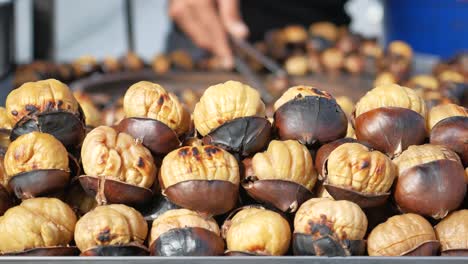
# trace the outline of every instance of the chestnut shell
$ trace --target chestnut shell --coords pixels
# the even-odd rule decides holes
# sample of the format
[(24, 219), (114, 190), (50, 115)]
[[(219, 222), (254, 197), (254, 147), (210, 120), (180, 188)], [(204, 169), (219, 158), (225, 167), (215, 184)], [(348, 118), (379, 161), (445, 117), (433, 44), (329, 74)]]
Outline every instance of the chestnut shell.
[(222, 238), (211, 231), (203, 228), (195, 227), (187, 227), (181, 228), (172, 229), (160, 235), (150, 246), (150, 251), (152, 256), (218, 256), (223, 254), (225, 245)]
[(181, 207), (173, 203), (165, 196), (159, 195), (154, 195), (150, 202), (142, 205), (140, 209), (140, 207), (137, 207), (144, 217), (146, 221), (151, 222), (161, 215), (162, 214), (168, 211), (173, 209), (177, 209), (181, 208)]
[(215, 145), (229, 151), (239, 153), (243, 156), (247, 156), (262, 150), (268, 145), (271, 135), (271, 124), (266, 118), (260, 117), (254, 117), (243, 117), (234, 119), (227, 122), (213, 130), (209, 134), (203, 138), (203, 143), (207, 145)]
[(316, 96), (306, 96), (304, 97), (298, 97), (286, 103), (276, 110), (274, 117), (274, 128), (281, 140), (285, 140), (292, 139), (297, 140), (304, 145), (311, 146), (317, 143), (322, 144), (330, 142), (337, 139), (345, 137), (347, 130), (348, 121), (345, 114), (335, 100), (325, 98)]
[(118, 131), (126, 133), (137, 139), (141, 140), (143, 145), (149, 149), (153, 154), (160, 155), (164, 155), (181, 146), (181, 142), (178, 137), (175, 131), (173, 130), (165, 124), (155, 119), (131, 117), (133, 118), (125, 118), (115, 127)]
[(22, 199), (26, 199), (41, 196), (47, 195), (64, 189), (68, 185), (69, 181), (69, 172), (57, 169), (45, 169), (41, 170), (36, 170), (27, 172), (23, 172), (16, 175), (9, 180), (9, 185), (12, 190), (17, 198)]
[(449, 250), (443, 251), (441, 252), (441, 256), (468, 256), (468, 249), (455, 249), (453, 250)]
[[(322, 236), (316, 239), (312, 235), (301, 233), (293, 233), (293, 251), (294, 255), (326, 256), (330, 257), (341, 256), (357, 256), (364, 255), (366, 248), (366, 240), (339, 240), (335, 237), (331, 235), (327, 234), (328, 230), (324, 230), (325, 233), (322, 235), (322, 231), (320, 231)], [(327, 228), (325, 227), (317, 227), (320, 228)]]
[(234, 208), (237, 201), (239, 189), (236, 185), (228, 181), (218, 180), (189, 180), (187, 181), (183, 181), (168, 187), (163, 192), (172, 202), (184, 208), (214, 215), (219, 215), (225, 213)]
[(432, 128), (430, 136), (430, 143), (435, 144), (444, 145), (448, 147), (459, 155), (465, 167), (468, 166), (468, 117), (460, 116), (455, 116), (447, 118), (440, 121)]
[(243, 257), (252, 256), (258, 257), (259, 256), (269, 256), (267, 255), (259, 254), (255, 253), (240, 251), (226, 251), (225, 256), (229, 256), (234, 257), (239, 256)]
[(271, 179), (259, 180), (254, 177), (247, 177), (242, 183), (243, 187), (250, 196), (259, 202), (271, 205), (284, 212), (292, 213), (296, 212), (300, 205), (314, 196), (311, 191), (299, 184), (291, 181)]
[(3, 256), (32, 256), (30, 257), (39, 256), (77, 256), (79, 255), (79, 251), (77, 247), (73, 246), (57, 246), (55, 247), (44, 247), (29, 249), (21, 252), (7, 253), (3, 254)]
[(5, 189), (3, 185), (0, 185), (0, 216), (2, 216), (13, 204), (13, 202), (10, 196), (8, 191)]
[(329, 194), (336, 200), (346, 200), (354, 202), (362, 208), (376, 207), (384, 204), (387, 200), (391, 193), (371, 194), (359, 192), (339, 186), (325, 183), (323, 185)]
[(89, 249), (81, 253), (80, 256), (148, 256), (148, 250), (146, 247), (139, 245), (134, 245), (130, 244), (128, 245), (114, 245), (100, 246)]
[(25, 116), (15, 124), (10, 135), (10, 140), (13, 141), (20, 136), (35, 131), (51, 134), (56, 138), (71, 152), (77, 149), (83, 142), (86, 132), (84, 121), (81, 117), (72, 113), (63, 111), (58, 111), (54, 112), (49, 112), (39, 113), (34, 116)]
[(436, 256), (438, 252), (440, 245), (439, 241), (427, 241), (418, 246), (410, 251), (403, 254), (402, 256)]
[(151, 199), (153, 192), (149, 189), (129, 184), (115, 180), (107, 179), (104, 177), (98, 177), (86, 175), (79, 176), (80, 183), (86, 193), (96, 198), (98, 204), (121, 204), (132, 205), (145, 203)]
[(425, 142), (426, 136), (426, 130), (424, 117), (414, 111), (405, 108), (395, 107), (381, 107), (364, 113), (355, 118), (355, 130), (357, 139), (361, 142), (392, 157), (398, 155), (411, 145), (419, 145)]
[(426, 216), (430, 216), (437, 219), (445, 217), (447, 213), (456, 209), (462, 204), (466, 191), (466, 185), (464, 181), (465, 170), (459, 162), (450, 160), (438, 160), (415, 166), (404, 171), (399, 176), (396, 181), (394, 196), (396, 202), (399, 208), (402, 212), (410, 212)]

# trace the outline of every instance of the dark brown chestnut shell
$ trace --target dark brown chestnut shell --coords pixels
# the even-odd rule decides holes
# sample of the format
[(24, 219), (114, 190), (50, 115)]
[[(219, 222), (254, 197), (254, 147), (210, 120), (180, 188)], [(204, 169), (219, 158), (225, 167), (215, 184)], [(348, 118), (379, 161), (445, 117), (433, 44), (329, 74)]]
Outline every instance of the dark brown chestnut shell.
[(42, 170), (37, 170), (26, 172), (19, 173), (12, 177), (9, 181), (9, 185), (11, 189), (15, 195), (18, 199), (26, 199), (33, 198), (39, 196), (43, 196), (51, 194), (64, 189), (69, 183), (69, 172), (57, 169), (44, 169)]
[(56, 138), (66, 147), (68, 151), (73, 151), (80, 147), (84, 139), (86, 132), (84, 120), (83, 120), (81, 115), (63, 111), (56, 111), (54, 112), (49, 112), (39, 113), (32, 116), (25, 116), (20, 120), (16, 124), (12, 130), (10, 136), (10, 140), (13, 141), (20, 136), (35, 131), (51, 134)]
[(80, 183), (86, 193), (96, 198), (98, 204), (120, 204), (133, 205), (142, 204), (150, 200), (153, 195), (152, 190), (111, 179), (104, 177), (83, 175), (79, 177)]
[(195, 227), (187, 227), (181, 228), (172, 229), (160, 235), (150, 246), (150, 254), (153, 256), (218, 256), (223, 255), (225, 246), (224, 240), (213, 232), (203, 228)]
[(355, 130), (357, 139), (361, 142), (392, 157), (399, 155), (403, 151), (411, 145), (419, 145), (425, 142), (426, 134), (425, 119), (421, 115), (414, 111), (405, 108), (395, 107), (381, 107), (364, 113), (355, 118)]
[(79, 251), (77, 247), (73, 246), (58, 246), (54, 247), (43, 247), (30, 249), (23, 251), (19, 252), (7, 253), (3, 254), (3, 256), (32, 256), (30, 257), (39, 256), (77, 256), (79, 255)]
[(219, 215), (225, 213), (234, 208), (237, 202), (239, 190), (238, 186), (228, 181), (218, 180), (188, 180), (173, 185), (163, 190), (163, 194), (167, 196), (172, 202), (184, 208), (185, 208), (213, 215)]
[(304, 145), (311, 146), (318, 143), (323, 144), (345, 137), (347, 130), (348, 122), (345, 114), (335, 100), (316, 96), (299, 96), (294, 99), (286, 103), (276, 110), (274, 117), (274, 128), (281, 140), (285, 140), (292, 139), (297, 140)]
[(177, 148), (182, 144), (174, 130), (173, 130), (165, 124), (155, 119), (131, 117), (133, 118), (125, 118), (115, 127), (118, 131), (126, 133), (137, 139), (141, 140), (143, 145), (149, 149), (154, 155), (164, 155)]
[(461, 205), (464, 199), (466, 191), (466, 185), (464, 180), (465, 170), (459, 162), (450, 160), (438, 160), (415, 166), (402, 172), (397, 179), (395, 187), (394, 197), (397, 205), (401, 211), (405, 213), (409, 212), (431, 217), (438, 219), (445, 217), (447, 213), (456, 209)]
[(465, 167), (468, 167), (468, 117), (462, 116), (456, 116), (452, 117), (446, 118), (437, 123), (432, 129), (430, 135), (430, 143), (433, 144), (444, 145), (448, 147), (459, 155)]
[(260, 117), (252, 117), (243, 117), (234, 119), (227, 122), (213, 130), (209, 134), (203, 138), (203, 143), (207, 145), (214, 145), (222, 148), (228, 151), (238, 153), (243, 156), (248, 156), (258, 152), (266, 148), (270, 140), (271, 134), (271, 124), (266, 118)]
[(293, 254), (299, 256), (303, 255), (312, 256), (326, 256), (330, 257), (341, 256), (359, 256), (364, 255), (366, 248), (366, 240), (340, 240), (326, 230), (324, 230), (324, 234), (320, 230), (321, 236), (316, 238), (311, 235), (302, 233), (293, 233)]
[(261, 254), (249, 252), (239, 251), (228, 251), (230, 250), (226, 251), (224, 255), (227, 256), (234, 257), (238, 257), (238, 256), (243, 257), (254, 256), (256, 257), (261, 256), (269, 256), (267, 255)]
[(325, 182), (323, 185), (329, 194), (336, 200), (346, 200), (354, 202), (362, 208), (366, 208), (375, 207), (382, 205), (386, 202), (390, 195), (390, 192), (387, 193), (371, 194), (359, 192), (339, 186), (329, 184)]
[(291, 181), (271, 179), (273, 180), (259, 180), (255, 177), (247, 177), (242, 183), (243, 187), (250, 196), (260, 203), (265, 203), (273, 206), (283, 212), (292, 213), (296, 212), (300, 205), (311, 198), (312, 198), (313, 194), (310, 190), (299, 184)]
[(126, 245), (114, 245), (100, 246), (89, 249), (83, 252), (81, 252), (80, 256), (148, 256), (148, 249), (141, 245), (131, 244)]
[(436, 256), (439, 250), (440, 246), (440, 245), (439, 241), (427, 241), (418, 246), (410, 251), (403, 254), (402, 256)]
[(359, 142), (355, 139), (351, 138), (342, 138), (326, 144), (320, 147), (317, 152), (315, 156), (315, 167), (317, 170), (319, 174), (319, 179), (322, 180), (324, 179), (324, 166), (325, 166), (329, 156), (333, 150), (334, 150), (341, 145), (347, 143), (354, 143)]
[(450, 250), (446, 250), (441, 252), (441, 256), (468, 256), (468, 249), (452, 249)]
[(181, 207), (173, 203), (165, 196), (159, 195), (155, 195), (151, 200), (149, 203), (145, 204), (138, 208), (144, 217), (146, 221), (151, 222), (161, 215), (162, 214), (170, 210), (177, 209), (181, 208)]
[(0, 184), (0, 216), (2, 216), (13, 204), (12, 198), (10, 197), (9, 193), (2, 184), (1, 186)]

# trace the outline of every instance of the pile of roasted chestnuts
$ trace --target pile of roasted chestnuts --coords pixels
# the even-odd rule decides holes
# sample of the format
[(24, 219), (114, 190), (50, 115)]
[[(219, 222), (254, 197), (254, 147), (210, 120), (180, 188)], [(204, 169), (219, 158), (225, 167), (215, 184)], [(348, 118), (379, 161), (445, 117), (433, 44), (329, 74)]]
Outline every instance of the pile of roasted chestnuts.
[[(345, 97), (335, 98), (329, 93), (316, 87), (302, 85), (289, 88), (273, 105), (274, 114), (270, 117), (258, 91), (246, 84), (234, 81), (212, 85), (205, 90), (191, 112), (171, 91), (155, 83), (144, 81), (131, 84), (107, 126), (97, 104), (86, 94), (72, 92), (67, 85), (53, 78), (24, 84), (7, 95), (6, 108), (0, 108), (0, 255), (11, 256), (279, 256), (285, 255), (310, 256), (468, 256), (468, 204), (466, 196), (468, 179), (468, 113), (466, 108), (455, 104), (441, 104), (430, 108), (417, 90), (394, 84), (383, 84), (372, 89), (355, 104)], [(324, 34), (312, 43), (318, 45), (331, 37), (330, 31), (312, 27), (314, 33)]]

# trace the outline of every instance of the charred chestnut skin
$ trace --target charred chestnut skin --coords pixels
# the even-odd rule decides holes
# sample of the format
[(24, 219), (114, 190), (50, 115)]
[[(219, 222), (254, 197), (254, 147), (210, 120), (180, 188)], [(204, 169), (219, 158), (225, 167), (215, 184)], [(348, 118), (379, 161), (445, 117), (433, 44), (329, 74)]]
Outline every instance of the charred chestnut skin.
[(283, 140), (294, 139), (305, 145), (310, 146), (327, 143), (346, 136), (348, 122), (346, 116), (335, 100), (316, 96), (298, 96), (294, 99), (289, 101), (277, 109), (274, 115), (274, 128), (280, 139)]
[(439, 219), (445, 217), (447, 213), (456, 209), (462, 204), (466, 191), (466, 185), (464, 181), (465, 172), (460, 163), (452, 160), (438, 160), (415, 166), (402, 172), (397, 179), (395, 188), (394, 197), (398, 207), (403, 212), (410, 212)]
[(100, 246), (89, 249), (81, 253), (80, 256), (148, 256), (148, 249), (142, 246), (138, 245), (109, 245), (107, 246)]
[(203, 138), (203, 143), (207, 145), (214, 145), (231, 152), (238, 153), (243, 156), (248, 156), (264, 149), (269, 143), (271, 136), (271, 124), (266, 118), (250, 116), (252, 117), (242, 117), (231, 120), (216, 128)]
[(317, 227), (318, 232), (323, 236), (319, 238), (314, 240), (309, 234), (295, 233), (293, 235), (293, 253), (298, 256), (302, 255), (315, 256), (326, 256), (330, 257), (343, 256), (348, 256), (353, 255), (355, 256), (364, 255), (366, 248), (366, 240), (339, 240), (332, 235), (327, 228), (322, 226), (323, 227)]
[(25, 116), (15, 124), (10, 135), (10, 140), (13, 141), (20, 136), (35, 131), (51, 134), (56, 138), (66, 147), (68, 151), (73, 152), (80, 146), (84, 139), (86, 132), (83, 115), (80, 108), (80, 114), (78, 115), (68, 112), (62, 111), (38, 113), (34, 116)]
[(405, 108), (395, 107), (381, 107), (364, 113), (355, 118), (355, 129), (357, 140), (392, 157), (398, 155), (404, 150), (411, 145), (419, 145), (425, 142), (426, 136), (426, 130), (424, 117), (413, 111)]
[(62, 190), (68, 185), (69, 181), (69, 172), (57, 169), (43, 169), (41, 170), (37, 170), (19, 173), (12, 177), (9, 182), (9, 186), (13, 191), (16, 197), (20, 199), (26, 199), (40, 196), (44, 196), (52, 194), (58, 191)]
[(48, 256), (77, 256), (79, 255), (79, 251), (77, 247), (71, 246), (59, 246), (55, 247), (47, 247), (35, 248), (27, 250), (21, 252), (7, 253), (6, 253), (1, 256), (15, 256), (32, 257), (39, 256), (43, 257)]
[(152, 256), (218, 256), (224, 254), (224, 241), (221, 237), (206, 229), (197, 227), (187, 227), (185, 228), (176, 228), (168, 231), (160, 235), (150, 246), (150, 251)]
[(180, 146), (181, 146), (181, 142), (178, 137), (175, 131), (160, 121), (154, 119), (133, 117), (131, 118), (125, 118), (115, 127), (118, 131), (126, 133), (137, 139), (142, 140), (142, 144), (150, 150), (154, 155), (162, 155), (166, 154)]
[(468, 166), (468, 117), (460, 116), (455, 116), (446, 118), (438, 122), (432, 129), (430, 135), (430, 144), (444, 145), (451, 149), (459, 155), (465, 167)]
[(153, 195), (152, 190), (145, 188), (110, 179), (106, 179), (105, 177), (99, 177), (84, 175), (79, 177), (80, 183), (85, 192), (89, 195), (96, 197), (98, 204), (118, 204), (135, 205), (142, 204), (150, 200)]

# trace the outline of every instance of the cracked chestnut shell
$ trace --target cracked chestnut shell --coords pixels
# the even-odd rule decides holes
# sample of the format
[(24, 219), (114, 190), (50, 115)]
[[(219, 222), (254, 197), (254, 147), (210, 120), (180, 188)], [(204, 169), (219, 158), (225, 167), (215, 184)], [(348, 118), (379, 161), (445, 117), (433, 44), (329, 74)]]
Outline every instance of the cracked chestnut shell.
[(294, 255), (338, 256), (363, 255), (365, 251), (365, 242), (363, 239), (366, 232), (368, 222), (366, 216), (360, 207), (356, 204), (347, 200), (336, 201), (326, 198), (313, 198), (302, 204), (295, 216), (294, 221), (293, 249)]
[(439, 244), (431, 224), (424, 218), (416, 214), (408, 213), (409, 214), (398, 215), (391, 217), (385, 222), (380, 224), (372, 230), (368, 237), (367, 244), (367, 249), (369, 256), (433, 256), (437, 254), (439, 248)]
[(165, 212), (159, 216), (153, 221), (149, 241), (151, 255), (156, 256), (215, 256), (224, 254), (224, 242), (221, 237), (218, 225), (212, 217), (205, 216), (197, 212), (185, 209), (175, 209)]
[(152, 194), (151, 188), (155, 182), (157, 170), (151, 152), (147, 149), (137, 140), (125, 133), (119, 132), (110, 127), (100, 126), (89, 132), (84, 141), (81, 153), (83, 168), (85, 174), (79, 177), (83, 189), (89, 194), (96, 197), (98, 204), (114, 203), (135, 204), (143, 203), (151, 198)]
[(231, 253), (245, 255), (273, 255), (277, 256), (284, 255), (287, 251), (289, 247), (291, 235), (290, 227), (288, 221), (278, 213), (261, 207), (246, 207), (235, 213), (232, 218), (225, 221), (222, 227), (222, 234), (226, 241), (228, 254)]
[(459, 155), (464, 166), (468, 167), (468, 111), (466, 108), (453, 104), (438, 105), (430, 110), (428, 117), (428, 128), (430, 132), (430, 144), (444, 145), (448, 147)]
[(440, 241), (441, 247), (442, 256), (468, 256), (468, 209), (456, 211), (450, 214), (435, 226), (435, 230), (438, 240)]
[(0, 219), (0, 241), (0, 254), (11, 255), (73, 255), (77, 251), (72, 247), (68, 246), (72, 239), (77, 219), (72, 209), (66, 204), (55, 198), (34, 198), (23, 201), (20, 205), (10, 208)]
[(297, 141), (293, 140), (282, 141), (274, 140), (269, 143), (268, 149), (264, 152), (255, 154), (253, 158), (244, 160), (245, 176), (242, 185), (249, 195), (258, 201), (270, 204), (284, 212), (295, 212), (302, 203), (312, 197), (311, 191), (314, 186), (317, 179), (317, 174), (314, 168), (312, 158), (308, 149)]
[(99, 126), (103, 124), (102, 114), (92, 101), (90, 97), (86, 94), (80, 91), (77, 91), (73, 93), (73, 94), (76, 99), (81, 107), (82, 110), (85, 118), (85, 122), (86, 126), (91, 127), (95, 127)]
[(80, 218), (76, 224), (75, 231), (75, 240), (77, 247), (81, 250), (81, 255), (88, 256), (140, 256), (148, 255), (148, 250), (143, 244), (147, 236), (148, 230), (148, 226), (145, 220), (141, 214), (133, 208), (120, 204), (111, 204), (97, 207)]
[(145, 81), (141, 81), (131, 86), (126, 92), (123, 103), (126, 118), (117, 125), (117, 129), (131, 135), (135, 138), (141, 140), (143, 144), (155, 154), (166, 154), (181, 145), (179, 138), (188, 132), (191, 123), (190, 119), (190, 115), (186, 108), (182, 105), (174, 94), (168, 92), (161, 86), (155, 83)]
[(6, 180), (12, 190), (19, 199), (24, 199), (51, 194), (57, 191), (64, 189), (68, 184), (70, 176), (69, 161), (67, 150), (59, 141), (52, 136), (48, 134), (37, 132), (33, 132), (21, 136), (11, 143), (5, 155), (4, 162), (6, 176)]
[[(160, 171), (159, 179), (163, 193), (173, 202), (182, 207), (189, 209), (214, 215), (224, 214), (233, 208), (237, 202), (240, 177), (238, 163), (234, 156), (219, 147), (208, 145), (204, 146), (190, 146), (182, 147), (171, 152), (163, 159)], [(223, 196), (223, 200), (218, 198)]]
[(393, 161), (398, 168), (398, 176), (395, 187), (394, 196), (397, 205), (402, 212), (416, 213), (424, 216), (428, 216), (437, 219), (444, 218), (449, 212), (458, 208), (462, 203), (466, 193), (465, 172), (460, 160), (456, 153), (444, 146), (427, 144), (419, 146), (411, 146)]
[(396, 176), (396, 168), (390, 159), (384, 154), (378, 151), (372, 151), (367, 147), (359, 143), (344, 143), (331, 151), (323, 164), (322, 175), (324, 179), (324, 186), (334, 199), (339, 200), (349, 200), (356, 203), (363, 208), (382, 205), (390, 195), (390, 189)]
[(71, 151), (80, 146), (85, 134), (84, 117), (78, 103), (67, 85), (54, 79), (49, 79), (35, 82), (29, 82), (10, 92), (6, 101), (6, 106), (10, 119), (16, 123), (11, 132), (10, 139), (14, 140), (21, 135), (34, 131), (38, 131), (51, 134), (63, 143), (67, 149)]
[(426, 114), (426, 106), (424, 100), (418, 96), (414, 90), (395, 84), (389, 84), (376, 87), (363, 96), (356, 105), (354, 114), (356, 138), (361, 142), (392, 157), (397, 156), (409, 146), (422, 144), (425, 140), (426, 136), (425, 120)]
[(274, 104), (275, 111), (274, 118), (274, 128), (281, 140), (294, 139), (307, 146), (311, 146), (315, 144), (323, 144), (346, 136), (348, 122), (345, 114), (332, 96), (328, 93), (309, 86), (296, 86), (288, 89)]

